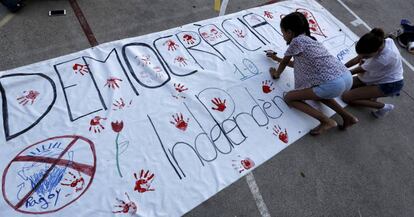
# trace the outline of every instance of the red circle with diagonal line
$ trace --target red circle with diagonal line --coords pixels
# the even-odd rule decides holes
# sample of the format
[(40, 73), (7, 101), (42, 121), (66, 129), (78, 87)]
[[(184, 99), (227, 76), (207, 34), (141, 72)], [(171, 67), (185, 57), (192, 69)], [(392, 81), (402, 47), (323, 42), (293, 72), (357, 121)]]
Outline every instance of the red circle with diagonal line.
[(92, 141), (81, 136), (73, 135), (53, 137), (33, 144), (23, 150), (8, 164), (3, 173), (2, 180), (2, 193), (5, 200), (12, 208), (19, 212), (31, 214), (41, 214), (52, 213), (60, 210), (79, 199), (88, 189), (92, 183), (96, 169), (96, 156), (95, 147)]

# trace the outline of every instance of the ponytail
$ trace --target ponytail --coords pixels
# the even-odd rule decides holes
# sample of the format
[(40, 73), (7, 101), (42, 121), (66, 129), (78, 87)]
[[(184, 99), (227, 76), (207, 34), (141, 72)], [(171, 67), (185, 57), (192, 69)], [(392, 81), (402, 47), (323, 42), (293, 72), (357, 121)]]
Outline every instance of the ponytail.
[(368, 33), (367, 33), (361, 37), (357, 43), (355, 48), (357, 53), (360, 54), (368, 54), (373, 53), (378, 51), (383, 44), (385, 39), (385, 35), (384, 31), (380, 28), (374, 28)]

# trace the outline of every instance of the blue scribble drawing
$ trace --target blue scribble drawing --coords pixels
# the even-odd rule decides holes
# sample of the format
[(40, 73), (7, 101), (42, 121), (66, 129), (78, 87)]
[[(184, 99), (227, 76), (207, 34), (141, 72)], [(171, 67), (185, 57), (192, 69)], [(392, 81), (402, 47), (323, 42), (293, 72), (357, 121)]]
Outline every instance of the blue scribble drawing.
[[(36, 193), (40, 195), (46, 195), (52, 192), (60, 182), (65, 174), (66, 168), (67, 167), (59, 168), (57, 166), (52, 169), (52, 170), (46, 178), (41, 183), (35, 190)], [(32, 189), (34, 189), (36, 185), (42, 178), (46, 172), (46, 171), (47, 170), (43, 169), (42, 170), (28, 177), (28, 180), (29, 178)]]
[[(35, 188), (38, 183), (43, 177), (51, 166), (49, 163), (35, 162), (31, 162), (27, 163), (17, 172), (19, 177), (24, 181), (17, 185), (18, 191), (16, 196), (19, 200), (23, 198), (27, 193), (34, 189), (38, 196), (42, 197), (43, 196), (51, 194), (55, 192), (57, 187), (62, 180), (68, 166), (73, 160), (74, 151), (69, 151), (67, 154), (69, 162), (66, 166), (54, 166), (47, 176), (39, 185)], [(58, 158), (63, 150), (60, 146), (61, 145), (60, 141), (55, 143), (51, 143), (48, 145), (43, 144), (34, 150), (29, 152), (30, 154), (29, 156), (37, 157), (42, 156), (40, 157)]]
[(342, 50), (337, 54), (337, 58), (340, 62), (341, 61), (345, 58), (343, 57), (350, 53), (350, 50), (347, 48)]

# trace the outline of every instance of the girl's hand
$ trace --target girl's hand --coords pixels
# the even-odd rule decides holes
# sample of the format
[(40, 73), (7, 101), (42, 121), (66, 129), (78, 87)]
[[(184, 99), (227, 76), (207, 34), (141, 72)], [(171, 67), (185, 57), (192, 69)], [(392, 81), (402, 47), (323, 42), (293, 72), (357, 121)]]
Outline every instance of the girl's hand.
[(269, 69), (270, 74), (273, 79), (279, 79), (281, 74), (281, 73), (278, 72), (276, 68), (272, 67)]
[(266, 56), (276, 61), (278, 61), (279, 58), (277, 58), (277, 52), (276, 52), (272, 50), (266, 50), (265, 53), (266, 51)]

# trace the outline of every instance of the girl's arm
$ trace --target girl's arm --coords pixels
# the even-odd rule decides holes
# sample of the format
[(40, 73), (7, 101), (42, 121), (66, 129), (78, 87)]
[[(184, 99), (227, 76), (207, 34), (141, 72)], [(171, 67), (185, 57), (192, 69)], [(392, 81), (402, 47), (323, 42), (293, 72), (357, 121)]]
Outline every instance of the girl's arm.
[(362, 59), (359, 55), (355, 57), (347, 62), (345, 65), (347, 68), (351, 67), (359, 63), (360, 63), (360, 62)]
[(352, 75), (357, 74), (364, 73), (365, 71), (361, 66), (357, 66), (359, 67), (356, 67), (350, 70)]
[[(266, 55), (270, 58), (280, 63), (282, 60), (283, 62), (283, 59), (276, 56), (277, 53), (273, 51), (269, 50), (271, 51), (266, 51)], [(289, 61), (287, 65), (288, 66), (293, 68), (294, 63), (293, 61)]]
[[(280, 76), (286, 67), (287, 66), (291, 63), (290, 58), (291, 60), (292, 56), (285, 56), (283, 59), (279, 58), (280, 59), (280, 63), (278, 68), (277, 70), (272, 72), (271, 74), (272, 78), (276, 79), (280, 78)], [(293, 65), (292, 66), (293, 68)]]

